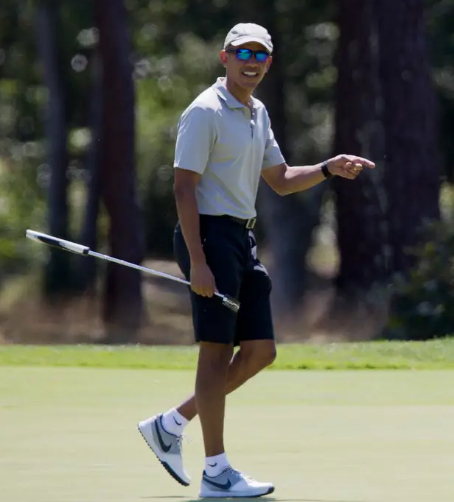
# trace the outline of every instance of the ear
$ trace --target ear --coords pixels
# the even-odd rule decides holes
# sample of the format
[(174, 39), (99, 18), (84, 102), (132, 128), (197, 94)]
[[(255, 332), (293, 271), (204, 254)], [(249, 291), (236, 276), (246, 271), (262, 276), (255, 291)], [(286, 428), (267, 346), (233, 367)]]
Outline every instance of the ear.
[(272, 59), (273, 59), (271, 55), (267, 60), (266, 63), (266, 71), (265, 69), (266, 73), (269, 69), (272, 63)]
[(226, 51), (224, 50), (223, 49), (220, 53), (220, 59), (223, 65), (225, 66), (227, 63), (228, 59), (228, 55)]

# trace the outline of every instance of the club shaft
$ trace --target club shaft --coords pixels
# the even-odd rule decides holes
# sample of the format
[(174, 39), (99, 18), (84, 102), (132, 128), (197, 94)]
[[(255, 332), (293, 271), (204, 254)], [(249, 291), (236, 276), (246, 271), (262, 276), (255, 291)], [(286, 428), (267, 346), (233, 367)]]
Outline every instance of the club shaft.
[[(86, 256), (89, 256), (138, 270), (145, 273), (161, 277), (190, 286), (192, 285), (189, 281), (161, 272), (129, 262), (93, 251), (87, 246), (82, 245), (39, 232), (28, 229), (26, 231), (26, 237), (46, 244), (50, 246), (59, 248), (67, 251)], [(239, 303), (233, 299), (216, 291), (215, 290), (214, 295), (222, 299), (224, 305), (236, 312), (239, 307)]]
[[(172, 280), (189, 286), (190, 282), (186, 280), (161, 272), (123, 260), (115, 258), (96, 252), (89, 250), (87, 255), (107, 261), (132, 268), (146, 273), (158, 276)], [(223, 295), (218, 292), (215, 292), (215, 295), (223, 299)]]

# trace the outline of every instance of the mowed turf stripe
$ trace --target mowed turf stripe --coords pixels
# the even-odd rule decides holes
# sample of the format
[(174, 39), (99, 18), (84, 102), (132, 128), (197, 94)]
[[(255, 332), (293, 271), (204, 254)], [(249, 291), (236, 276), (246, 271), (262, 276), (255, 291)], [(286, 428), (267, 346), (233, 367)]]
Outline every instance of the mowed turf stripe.
[[(422, 342), (381, 342), (314, 344), (279, 344), (277, 360), (269, 369), (285, 370), (311, 369), (320, 370), (373, 369), (454, 369), (454, 339), (447, 339)], [(0, 366), (41, 366), (158, 369), (195, 369), (197, 361), (197, 346), (144, 346), (138, 345), (126, 346), (72, 345), (44, 346), (20, 345), (2, 345), (0, 349)]]
[[(453, 464), (454, 460), (454, 371), (367, 371), (311, 372), (277, 371), (262, 373), (227, 398), (226, 445), (229, 457), (234, 466), (257, 478), (274, 482), (277, 489), (268, 500), (319, 502), (452, 502), (454, 490)], [(181, 487), (168, 475), (144, 443), (136, 428), (137, 421), (174, 405), (187, 396), (194, 386), (194, 373), (183, 371), (0, 367), (0, 500), (16, 502), (134, 502), (174, 500), (178, 502), (197, 500), (204, 457), (199, 420), (193, 420), (186, 431), (192, 442), (184, 442), (185, 463), (194, 482), (188, 488)]]

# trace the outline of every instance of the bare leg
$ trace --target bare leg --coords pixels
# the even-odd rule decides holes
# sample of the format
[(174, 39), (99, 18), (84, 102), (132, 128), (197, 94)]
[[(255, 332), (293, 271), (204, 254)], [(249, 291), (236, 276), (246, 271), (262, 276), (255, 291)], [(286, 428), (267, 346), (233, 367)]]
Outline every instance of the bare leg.
[(207, 342), (201, 342), (200, 347), (194, 399), (194, 405), (198, 411), (202, 427), (205, 448), (205, 452), (207, 457), (218, 455), (224, 452), (223, 436), (224, 428), (225, 400), (225, 392), (229, 363), (232, 357), (233, 351), (233, 345), (229, 345)]
[[(245, 341), (240, 344), (240, 349), (236, 352), (227, 369), (226, 383), (224, 389), (224, 395), (231, 393), (264, 368), (272, 363), (275, 357), (276, 351), (274, 341), (270, 340), (257, 340), (253, 341)], [(198, 408), (195, 395), (191, 395), (188, 399), (183, 402), (176, 410), (188, 420), (192, 420), (197, 414)], [(212, 409), (211, 403), (208, 408)], [(217, 344), (207, 344), (210, 345), (219, 345)], [(204, 376), (208, 379), (213, 378)]]

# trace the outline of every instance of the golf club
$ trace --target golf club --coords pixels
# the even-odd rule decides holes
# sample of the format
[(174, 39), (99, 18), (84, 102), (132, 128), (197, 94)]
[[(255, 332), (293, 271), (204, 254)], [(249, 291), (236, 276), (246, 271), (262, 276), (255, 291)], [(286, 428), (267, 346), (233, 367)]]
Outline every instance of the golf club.
[[(89, 247), (39, 232), (27, 229), (26, 234), (27, 238), (43, 243), (49, 246), (57, 248), (81, 255), (90, 256), (139, 270), (143, 272), (172, 280), (190, 286), (190, 282), (180, 278), (145, 267), (99, 253), (91, 251)], [(216, 291), (215, 295), (222, 299), (222, 304), (226, 307), (234, 312), (238, 312), (240, 304), (237, 300), (228, 295), (224, 295)]]

